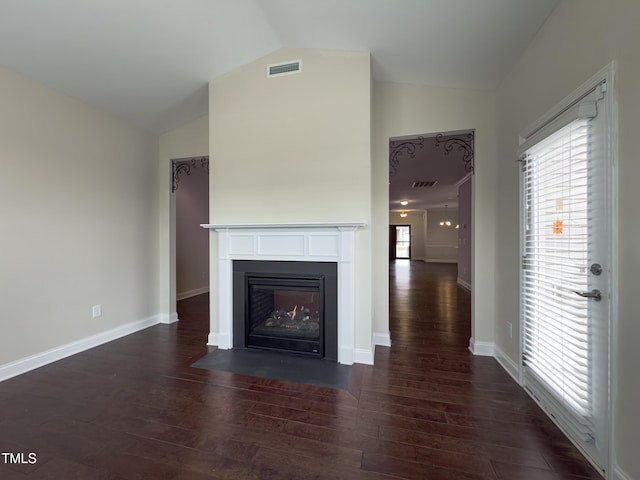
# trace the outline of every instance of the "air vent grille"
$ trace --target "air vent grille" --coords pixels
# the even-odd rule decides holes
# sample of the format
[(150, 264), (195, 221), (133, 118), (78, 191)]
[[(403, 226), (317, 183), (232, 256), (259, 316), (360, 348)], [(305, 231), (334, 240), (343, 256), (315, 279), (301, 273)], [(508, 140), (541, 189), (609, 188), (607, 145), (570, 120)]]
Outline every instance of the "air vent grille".
[(268, 65), (267, 74), (268, 77), (271, 77), (299, 73), (301, 70), (301, 61), (299, 60), (284, 63), (274, 64)]
[(413, 188), (431, 187), (435, 186), (438, 182), (437, 180), (435, 181), (417, 181), (413, 182), (412, 187)]

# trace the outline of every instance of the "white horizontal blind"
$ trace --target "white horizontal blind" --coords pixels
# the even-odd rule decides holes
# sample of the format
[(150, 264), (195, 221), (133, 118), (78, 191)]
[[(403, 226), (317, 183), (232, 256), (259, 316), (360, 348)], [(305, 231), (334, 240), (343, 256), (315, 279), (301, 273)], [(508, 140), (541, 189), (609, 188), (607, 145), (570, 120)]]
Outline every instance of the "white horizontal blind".
[(575, 293), (589, 291), (588, 269), (590, 241), (590, 195), (589, 180), (590, 120), (576, 118), (526, 149), (523, 156), (523, 254), (521, 300), (524, 331), (523, 344), (523, 358), (527, 385), (535, 394), (554, 406), (556, 411), (577, 435), (586, 440), (591, 437), (592, 407), (592, 375), (590, 345), (592, 331), (589, 321), (590, 302)]

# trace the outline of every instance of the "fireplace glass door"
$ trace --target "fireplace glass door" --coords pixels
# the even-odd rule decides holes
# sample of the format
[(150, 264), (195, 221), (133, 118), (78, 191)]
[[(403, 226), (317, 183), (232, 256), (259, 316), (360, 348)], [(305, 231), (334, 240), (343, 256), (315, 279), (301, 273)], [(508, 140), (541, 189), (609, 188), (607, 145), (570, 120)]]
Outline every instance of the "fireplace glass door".
[(285, 350), (319, 357), (323, 357), (323, 282), (321, 277), (309, 278), (298, 276), (286, 276), (274, 277), (258, 275), (252, 275), (247, 278), (247, 295), (245, 308), (246, 324), (245, 330), (247, 347)]

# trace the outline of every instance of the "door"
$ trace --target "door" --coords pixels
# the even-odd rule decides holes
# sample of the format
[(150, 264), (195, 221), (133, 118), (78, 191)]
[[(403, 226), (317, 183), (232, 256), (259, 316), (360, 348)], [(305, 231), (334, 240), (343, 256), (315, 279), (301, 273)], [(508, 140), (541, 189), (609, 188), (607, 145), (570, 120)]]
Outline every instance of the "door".
[(396, 232), (395, 251), (395, 257), (398, 259), (411, 259), (411, 225), (396, 225), (395, 228)]
[(522, 228), (521, 314), (524, 384), (538, 401), (574, 440), (588, 457), (604, 471), (608, 461), (609, 349), (609, 333), (611, 317), (612, 231), (614, 227), (611, 203), (608, 196), (611, 191), (611, 169), (607, 143), (607, 122), (606, 83), (600, 83), (568, 108), (527, 138), (522, 149)]

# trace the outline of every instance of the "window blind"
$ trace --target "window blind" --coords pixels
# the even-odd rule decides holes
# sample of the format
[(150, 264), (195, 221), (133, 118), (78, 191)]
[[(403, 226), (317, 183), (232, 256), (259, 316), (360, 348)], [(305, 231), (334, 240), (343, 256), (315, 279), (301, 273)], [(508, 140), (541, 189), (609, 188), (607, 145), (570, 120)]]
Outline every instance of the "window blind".
[(589, 291), (588, 268), (591, 228), (589, 224), (590, 194), (589, 182), (590, 118), (577, 118), (578, 108), (570, 121), (565, 116), (556, 128), (547, 128), (544, 135), (530, 142), (522, 153), (523, 171), (523, 245), (521, 298), (523, 329), (523, 359), (526, 386), (576, 435), (586, 441), (592, 436), (592, 390), (590, 342), (592, 333), (589, 318), (590, 303), (575, 293)]

